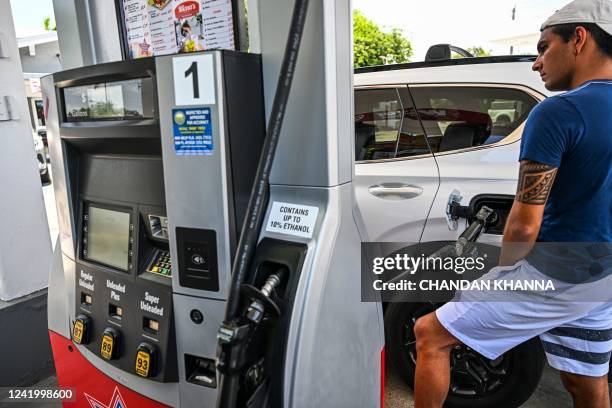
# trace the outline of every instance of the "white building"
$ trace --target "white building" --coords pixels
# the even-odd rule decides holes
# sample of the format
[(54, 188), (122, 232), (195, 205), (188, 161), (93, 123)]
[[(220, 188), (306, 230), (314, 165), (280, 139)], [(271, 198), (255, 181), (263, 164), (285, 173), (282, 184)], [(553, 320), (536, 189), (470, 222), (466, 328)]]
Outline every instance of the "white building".
[(62, 70), (61, 66), (57, 34), (54, 30), (43, 33), (24, 37), (18, 37), (17, 41), (24, 79), (24, 83), (29, 109), (31, 126), (34, 130), (39, 126), (44, 126), (45, 122), (43, 113), (44, 109), (40, 86), (40, 78), (51, 73)]

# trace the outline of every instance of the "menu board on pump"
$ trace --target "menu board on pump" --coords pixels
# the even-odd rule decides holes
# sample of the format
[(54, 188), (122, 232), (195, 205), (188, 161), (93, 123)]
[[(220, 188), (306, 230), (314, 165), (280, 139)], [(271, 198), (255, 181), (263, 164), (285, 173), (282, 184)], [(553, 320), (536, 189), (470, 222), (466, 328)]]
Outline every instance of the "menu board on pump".
[(232, 0), (118, 0), (120, 5), (124, 31), (125, 45), (129, 59), (178, 53), (184, 53), (216, 49), (235, 49), (234, 20), (232, 5)]

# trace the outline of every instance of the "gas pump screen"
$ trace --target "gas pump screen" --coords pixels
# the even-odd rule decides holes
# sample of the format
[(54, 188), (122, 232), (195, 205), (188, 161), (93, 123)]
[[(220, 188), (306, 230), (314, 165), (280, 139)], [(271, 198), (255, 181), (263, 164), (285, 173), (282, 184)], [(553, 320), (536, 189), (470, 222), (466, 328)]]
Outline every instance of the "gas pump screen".
[(79, 122), (109, 120), (132, 120), (149, 119), (154, 117), (153, 96), (153, 85), (151, 77), (127, 80), (69, 87), (63, 88), (65, 122)]
[(89, 213), (87, 231), (87, 259), (120, 269), (124, 271), (128, 270), (129, 256), (130, 218), (130, 213), (100, 208), (93, 206), (89, 206)]

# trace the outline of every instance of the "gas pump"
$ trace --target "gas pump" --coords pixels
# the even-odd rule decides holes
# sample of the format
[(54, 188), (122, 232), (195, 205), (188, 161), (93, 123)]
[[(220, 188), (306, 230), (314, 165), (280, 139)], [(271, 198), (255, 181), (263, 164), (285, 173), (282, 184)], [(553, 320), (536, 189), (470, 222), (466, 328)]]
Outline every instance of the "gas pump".
[[(60, 386), (74, 388), (78, 400), (64, 406), (119, 406), (230, 407), (381, 406), (384, 371), (384, 334), (381, 304), (361, 302), (358, 215), (353, 205), (351, 127), (352, 95), (350, 53), (329, 51), (350, 42), (350, 9), (347, 2), (311, 1), (303, 46), (307, 56), (299, 67), (295, 46), (286, 70), (324, 76), (326, 81), (299, 86), (273, 104), (268, 134), (280, 135), (281, 118), (274, 126), (275, 110), (287, 111), (291, 121), (283, 127), (276, 158), (264, 147), (267, 62), (274, 60), (265, 42), (278, 36), (279, 29), (265, 24), (287, 9), (287, 4), (260, 2), (262, 55), (222, 50), (144, 58), (64, 71), (44, 78), (43, 88), (48, 100), (48, 126), (60, 235), (50, 275), (49, 296), (49, 330)], [(308, 100), (308, 109), (323, 110), (323, 131), (313, 132), (308, 140), (298, 137), (308, 123), (295, 121), (296, 103)], [(307, 9), (296, 6), (294, 20), (304, 24)], [(267, 197), (255, 194), (248, 203), (254, 181)], [(292, 29), (288, 44), (299, 44)], [(289, 154), (302, 149), (302, 158)], [(260, 176), (265, 161), (267, 177)], [(245, 321), (250, 329), (240, 331)]]
[[(60, 384), (79, 388), (98, 381), (91, 374), (99, 368), (113, 379), (127, 378), (132, 390), (168, 405), (179, 406), (179, 393), (185, 406), (194, 406), (202, 397), (197, 393), (216, 393), (216, 331), (220, 325), (227, 296), (230, 266), (264, 135), (260, 57), (253, 55), (219, 50), (196, 55), (153, 58), (107, 64), (62, 72), (45, 78), (45, 92), (49, 97), (49, 123), (60, 224), (62, 267), (51, 270), (51, 292), (61, 291), (56, 302), (50, 293), (50, 332)], [(64, 357), (71, 361), (77, 355), (84, 361), (62, 364)], [(186, 92), (174, 92), (184, 85)], [(92, 368), (83, 373), (83, 365)], [(130, 393), (121, 394), (128, 401)]]

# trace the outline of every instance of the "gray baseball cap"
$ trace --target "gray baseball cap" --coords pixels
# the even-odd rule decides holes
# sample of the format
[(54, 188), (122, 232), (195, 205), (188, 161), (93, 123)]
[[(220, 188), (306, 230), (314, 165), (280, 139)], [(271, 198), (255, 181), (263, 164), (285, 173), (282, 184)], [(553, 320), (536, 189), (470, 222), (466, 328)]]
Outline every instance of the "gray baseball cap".
[(548, 27), (562, 24), (585, 23), (593, 23), (612, 36), (612, 0), (575, 0), (565, 6), (556, 12), (544, 22), (540, 29), (543, 30)]

